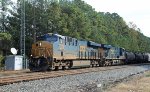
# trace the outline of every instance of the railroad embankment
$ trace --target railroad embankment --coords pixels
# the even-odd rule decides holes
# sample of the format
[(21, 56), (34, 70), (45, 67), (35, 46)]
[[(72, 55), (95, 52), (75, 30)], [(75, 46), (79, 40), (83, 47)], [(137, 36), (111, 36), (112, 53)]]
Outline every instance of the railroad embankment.
[(106, 91), (107, 92), (150, 92), (150, 70), (141, 75), (136, 76), (132, 78), (128, 81), (123, 81), (125, 82), (120, 83), (114, 87), (111, 88)]

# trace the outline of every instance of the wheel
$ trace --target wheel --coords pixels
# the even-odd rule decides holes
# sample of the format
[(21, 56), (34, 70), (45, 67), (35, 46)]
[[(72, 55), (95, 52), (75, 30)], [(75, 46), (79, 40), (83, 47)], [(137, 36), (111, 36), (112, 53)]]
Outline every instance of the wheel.
[(67, 68), (64, 66), (62, 66), (62, 70), (65, 70)]
[(55, 71), (58, 71), (59, 67), (57, 66), (55, 66)]
[(71, 60), (68, 67), (70, 70), (73, 65), (73, 62)]

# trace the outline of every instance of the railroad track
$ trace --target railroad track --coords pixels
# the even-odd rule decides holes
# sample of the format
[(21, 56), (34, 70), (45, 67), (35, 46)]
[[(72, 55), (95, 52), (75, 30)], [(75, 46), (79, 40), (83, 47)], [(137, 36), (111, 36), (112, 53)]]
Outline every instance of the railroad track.
[(27, 73), (23, 73), (19, 75), (8, 76), (0, 77), (0, 86), (9, 84), (19, 82), (28, 81), (42, 79), (52, 78), (57, 77), (69, 75), (81, 74), (85, 73), (94, 72), (105, 71), (119, 69), (131, 67), (138, 66), (136, 65), (131, 65), (133, 66), (129, 65), (125, 65), (121, 66), (117, 66), (103, 67), (87, 68), (77, 69), (69, 70), (65, 70), (61, 71), (63, 70), (57, 71), (45, 72), (41, 72)]

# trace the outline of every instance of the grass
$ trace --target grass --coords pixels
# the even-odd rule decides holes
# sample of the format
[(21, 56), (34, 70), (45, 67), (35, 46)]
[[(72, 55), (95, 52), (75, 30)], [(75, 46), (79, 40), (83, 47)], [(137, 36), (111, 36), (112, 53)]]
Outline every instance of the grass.
[(144, 72), (144, 76), (140, 78), (140, 76), (138, 79), (138, 77), (130, 81), (121, 83), (116, 86), (115, 87), (110, 89), (107, 91), (105, 92), (150, 92), (150, 71), (149, 71), (145, 73)]
[(144, 76), (149, 77), (150, 77), (150, 72), (149, 72)]

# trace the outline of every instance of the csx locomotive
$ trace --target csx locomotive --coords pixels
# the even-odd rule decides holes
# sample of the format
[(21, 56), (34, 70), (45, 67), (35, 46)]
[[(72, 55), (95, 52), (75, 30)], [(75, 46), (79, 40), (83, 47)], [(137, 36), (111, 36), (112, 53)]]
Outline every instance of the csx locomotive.
[(112, 65), (126, 64), (133, 63), (140, 63), (147, 62), (149, 58), (148, 55), (148, 54), (137, 53), (127, 52), (124, 48), (116, 47), (115, 47), (111, 45), (103, 44), (99, 44), (91, 41), (81, 40), (67, 36), (63, 36), (58, 34), (48, 33), (44, 35), (39, 37), (38, 36), (37, 42), (33, 43), (32, 45), (31, 54), (31, 58), (29, 64), (29, 69), (32, 71), (42, 71), (64, 69), (68, 68), (83, 67), (105, 66)]

